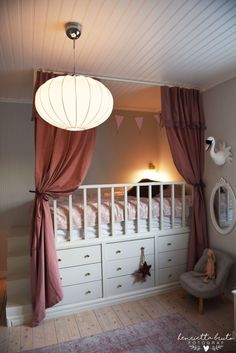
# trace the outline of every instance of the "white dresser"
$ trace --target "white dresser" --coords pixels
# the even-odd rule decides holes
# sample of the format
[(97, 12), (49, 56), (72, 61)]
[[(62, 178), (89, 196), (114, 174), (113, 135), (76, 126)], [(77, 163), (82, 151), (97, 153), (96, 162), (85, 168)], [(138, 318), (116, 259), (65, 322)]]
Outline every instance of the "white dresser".
[(162, 236), (158, 237), (157, 251), (158, 261), (158, 267), (157, 267), (159, 274), (159, 284), (162, 285), (169, 283), (178, 281), (180, 274), (186, 271), (187, 252), (189, 236), (187, 232), (183, 234), (170, 235)]
[[(49, 319), (71, 314), (83, 310), (89, 310), (103, 306), (117, 304), (131, 300), (136, 300), (168, 291), (177, 287), (180, 274), (185, 271), (187, 254), (188, 238), (188, 229), (184, 232), (177, 230), (167, 230), (161, 234), (154, 230), (138, 235), (107, 237), (62, 243), (57, 242), (57, 256), (64, 297), (60, 303), (46, 310), (46, 318)], [(28, 229), (24, 227), (21, 231), (17, 227), (17, 235), (9, 236), (8, 245), (8, 298), (6, 312), (8, 326), (19, 325), (30, 321), (32, 317), (32, 310), (30, 290), (28, 243)], [(151, 265), (150, 274), (144, 282), (136, 282), (133, 273), (139, 269), (141, 248), (144, 248), (144, 253), (147, 264)]]
[(64, 298), (58, 305), (72, 304), (78, 302), (82, 302), (94, 299), (102, 298), (102, 280), (101, 257), (101, 245), (94, 245), (92, 246), (80, 247), (61, 250), (57, 250), (58, 261), (60, 272), (60, 276), (62, 283), (64, 295)]
[[(58, 261), (63, 289), (64, 294), (64, 298), (60, 303), (50, 310), (51, 313), (58, 308), (66, 313), (70, 310), (89, 306), (89, 304), (97, 306), (102, 303), (106, 303), (110, 304), (125, 300), (126, 296), (130, 298), (134, 298), (162, 291), (177, 283), (180, 275), (186, 270), (186, 266), (188, 239), (188, 233), (178, 234), (155, 237), (154, 236), (134, 238), (130, 240), (116, 240), (102, 239), (95, 244), (64, 249), (57, 250)], [(135, 282), (134, 272), (138, 270), (140, 262), (141, 249), (144, 248), (145, 259), (148, 265), (151, 265), (150, 274), (144, 282)]]
[[(121, 294), (147, 288), (154, 286), (154, 270), (155, 266), (154, 259), (154, 238), (145, 239), (111, 243), (105, 244), (104, 278), (104, 296), (107, 297)], [(135, 278), (132, 274), (139, 269), (141, 250), (142, 247), (144, 249), (145, 257), (147, 263), (152, 266), (150, 272), (151, 276), (147, 276), (146, 282), (135, 282)]]

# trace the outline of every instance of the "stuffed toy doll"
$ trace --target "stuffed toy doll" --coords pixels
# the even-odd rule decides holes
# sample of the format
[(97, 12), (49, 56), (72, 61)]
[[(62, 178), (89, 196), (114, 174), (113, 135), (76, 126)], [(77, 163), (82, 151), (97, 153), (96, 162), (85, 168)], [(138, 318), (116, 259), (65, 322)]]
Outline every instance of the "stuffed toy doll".
[(193, 272), (193, 276), (196, 277), (203, 277), (203, 282), (208, 284), (209, 280), (217, 278), (216, 277), (216, 260), (215, 255), (213, 250), (209, 249), (208, 250), (207, 255), (207, 259), (203, 272)]
[(215, 279), (216, 277), (216, 262), (215, 255), (213, 251), (214, 250), (208, 249), (207, 257), (207, 261), (205, 269), (205, 275), (203, 279), (203, 282), (206, 283), (210, 280), (208, 279)]

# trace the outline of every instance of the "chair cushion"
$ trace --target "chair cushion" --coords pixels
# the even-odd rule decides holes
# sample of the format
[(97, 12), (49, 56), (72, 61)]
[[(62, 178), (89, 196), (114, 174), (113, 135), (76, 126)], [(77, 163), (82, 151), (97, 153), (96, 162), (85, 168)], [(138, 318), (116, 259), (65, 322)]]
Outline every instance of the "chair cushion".
[(201, 280), (204, 278), (200, 277), (194, 277), (193, 275), (193, 271), (192, 271), (181, 274), (180, 279), (181, 286), (188, 292), (194, 296), (200, 298), (209, 298), (214, 297), (222, 293), (222, 290), (216, 285), (216, 281), (214, 280), (209, 280), (209, 283), (205, 283)]

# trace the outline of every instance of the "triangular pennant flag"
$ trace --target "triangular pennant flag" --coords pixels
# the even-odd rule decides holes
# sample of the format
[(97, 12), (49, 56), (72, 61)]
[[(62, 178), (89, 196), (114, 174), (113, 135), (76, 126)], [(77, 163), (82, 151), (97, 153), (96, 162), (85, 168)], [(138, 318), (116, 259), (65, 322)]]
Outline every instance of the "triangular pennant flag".
[(124, 116), (119, 115), (115, 115), (115, 119), (117, 128), (117, 132), (118, 131), (121, 125), (124, 118)]
[(143, 123), (143, 119), (145, 118), (141, 117), (136, 117), (134, 118), (136, 122), (136, 124), (137, 126), (140, 131), (141, 131), (141, 130)]

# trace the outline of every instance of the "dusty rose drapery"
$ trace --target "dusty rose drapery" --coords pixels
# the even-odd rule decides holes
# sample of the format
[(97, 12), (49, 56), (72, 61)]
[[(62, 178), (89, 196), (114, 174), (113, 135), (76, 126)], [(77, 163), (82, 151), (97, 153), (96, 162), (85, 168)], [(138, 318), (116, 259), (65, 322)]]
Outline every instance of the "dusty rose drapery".
[[(34, 106), (33, 111), (33, 117), (35, 121), (35, 178), (36, 190), (32, 222), (31, 241), (31, 285), (32, 289), (33, 325), (37, 325), (45, 316), (45, 309), (54, 305), (60, 301), (63, 297), (56, 254), (53, 232), (53, 227), (48, 200), (52, 197), (69, 194), (78, 188), (84, 177), (90, 164), (94, 147), (96, 131), (92, 129), (81, 132), (72, 132), (56, 128), (42, 120), (38, 115)], [(38, 72), (35, 87), (35, 92), (42, 83), (55, 76), (51, 73)]]
[(188, 183), (192, 184), (194, 189), (194, 196), (188, 255), (188, 270), (192, 269), (197, 260), (202, 254), (203, 250), (208, 246), (208, 241), (206, 217), (206, 210), (202, 177), (203, 179), (205, 147), (204, 138), (205, 122), (200, 103), (200, 94), (198, 90), (173, 87), (161, 87), (162, 121), (166, 129), (168, 139), (174, 163), (178, 171)]

